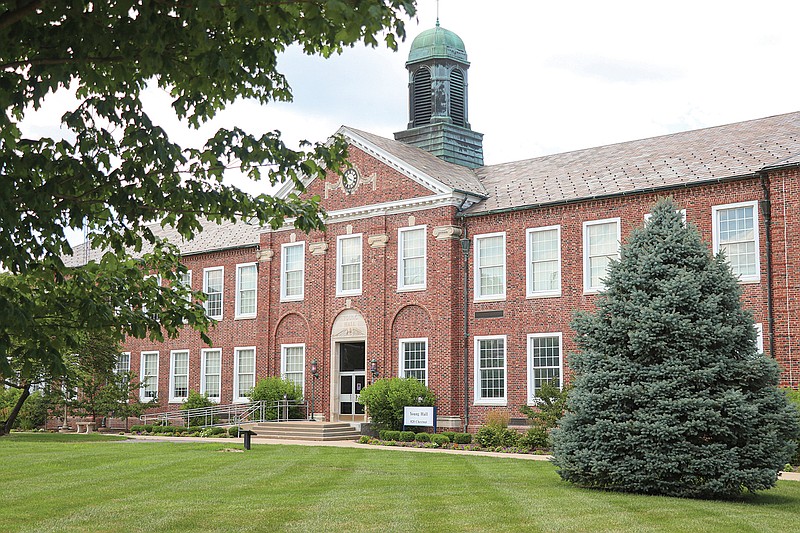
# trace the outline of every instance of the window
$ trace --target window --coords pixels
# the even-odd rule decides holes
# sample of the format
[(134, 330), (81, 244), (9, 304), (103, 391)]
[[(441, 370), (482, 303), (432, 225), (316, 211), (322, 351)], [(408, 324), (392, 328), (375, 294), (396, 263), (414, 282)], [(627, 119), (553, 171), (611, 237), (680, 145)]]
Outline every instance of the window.
[(584, 292), (597, 292), (604, 289), (602, 278), (606, 276), (608, 265), (612, 259), (619, 259), (620, 229), (620, 218), (587, 222), (583, 223), (584, 243)]
[(256, 263), (238, 264), (236, 270), (236, 309), (235, 318), (252, 318), (256, 316), (257, 290), (257, 268)]
[(305, 243), (282, 244), (281, 269), (281, 278), (280, 282), (281, 290), (281, 300), (288, 301), (302, 300), (304, 297), (304, 273)]
[(426, 288), (426, 226), (421, 226), (407, 228), (398, 229), (398, 290), (418, 290)]
[(158, 393), (158, 374), (159, 352), (141, 352), (140, 376), (141, 380), (140, 393), (140, 399), (144, 402), (149, 402), (156, 398)]
[(360, 234), (352, 236), (348, 235), (338, 237), (337, 242), (337, 295), (356, 295), (361, 294), (362, 288), (362, 238)]
[(212, 402), (220, 402), (221, 378), (221, 349), (203, 349), (201, 352), (201, 372), (200, 393), (206, 395)]
[(506, 405), (506, 335), (489, 337), (475, 337), (475, 403), (483, 405)]
[(475, 300), (498, 300), (505, 299), (505, 233), (499, 233), (475, 236), (475, 248), (474, 252), (475, 268)]
[(217, 320), (221, 320), (223, 316), (223, 287), (224, 267), (216, 267), (212, 268), (204, 269), (204, 283), (203, 290), (207, 298), (205, 303), (206, 313), (209, 317)]
[(760, 275), (757, 209), (757, 201), (712, 207), (713, 221), (713, 245), (714, 253), (723, 252), (732, 269), (734, 274), (739, 276), (740, 281), (747, 282), (756, 282), (760, 280)]
[(763, 323), (757, 323), (753, 326), (755, 326), (756, 332), (756, 341), (757, 353), (762, 354), (764, 353), (764, 346), (763, 327)]
[(118, 375), (127, 374), (130, 370), (130, 352), (121, 352), (117, 357), (114, 369), (114, 373)]
[(404, 339), (400, 340), (399, 348), (400, 358), (400, 377), (417, 379), (421, 383), (427, 385), (427, 350), (428, 338), (420, 338), (418, 339)]
[(171, 351), (169, 401), (172, 403), (185, 401), (188, 396), (189, 351)]
[(546, 296), (561, 296), (561, 263), (560, 240), (560, 226), (527, 229), (527, 297)]
[(281, 346), (281, 370), (282, 378), (293, 383), (304, 393), (304, 388), (305, 348), (305, 344), (287, 344)]
[[(192, 289), (192, 270), (187, 270), (187, 271), (179, 275), (179, 282), (186, 290), (191, 291)], [(187, 300), (191, 301), (191, 296), (187, 296)]]
[(535, 394), (542, 384), (555, 379), (560, 389), (562, 385), (562, 360), (561, 355), (562, 337), (561, 333), (546, 333), (542, 334), (528, 334), (528, 400), (530, 404), (536, 403)]
[(238, 402), (249, 401), (248, 396), (255, 384), (255, 347), (248, 347), (246, 348), (235, 348), (234, 355), (234, 388), (233, 401)]

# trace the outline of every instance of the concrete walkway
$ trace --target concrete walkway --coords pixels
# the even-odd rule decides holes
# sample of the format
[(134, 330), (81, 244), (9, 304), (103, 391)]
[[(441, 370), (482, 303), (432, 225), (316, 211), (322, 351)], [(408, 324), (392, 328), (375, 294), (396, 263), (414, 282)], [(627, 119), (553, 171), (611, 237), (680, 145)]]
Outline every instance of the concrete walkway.
[[(457, 450), (434, 448), (416, 448), (397, 446), (380, 446), (361, 444), (355, 441), (320, 441), (284, 440), (259, 437), (252, 437), (251, 444), (292, 445), (349, 448), (427, 453), (435, 453), (492, 457), (527, 460), (549, 461), (553, 457), (549, 455), (542, 455), (492, 452), (480, 451)], [(189, 442), (215, 443), (237, 445), (242, 443), (242, 439), (225, 438), (178, 437), (159, 436), (125, 435), (135, 441)], [(800, 473), (794, 472), (781, 472), (778, 479), (785, 480), (800, 481)]]

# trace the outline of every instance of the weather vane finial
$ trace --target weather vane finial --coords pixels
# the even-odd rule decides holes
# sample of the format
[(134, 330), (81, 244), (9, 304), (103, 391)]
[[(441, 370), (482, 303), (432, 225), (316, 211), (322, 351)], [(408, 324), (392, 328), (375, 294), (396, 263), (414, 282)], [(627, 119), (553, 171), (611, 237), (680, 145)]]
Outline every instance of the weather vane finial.
[(436, 0), (436, 27), (438, 27), (440, 26), (439, 19), (439, 0)]

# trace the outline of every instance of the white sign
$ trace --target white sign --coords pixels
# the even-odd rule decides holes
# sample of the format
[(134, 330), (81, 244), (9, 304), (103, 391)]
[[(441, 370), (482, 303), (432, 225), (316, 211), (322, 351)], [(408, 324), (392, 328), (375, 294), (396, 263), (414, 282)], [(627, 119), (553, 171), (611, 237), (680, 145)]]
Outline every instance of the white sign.
[(409, 426), (428, 426), (433, 427), (435, 423), (434, 407), (423, 407), (415, 406), (411, 407), (407, 406), (404, 409), (404, 425)]

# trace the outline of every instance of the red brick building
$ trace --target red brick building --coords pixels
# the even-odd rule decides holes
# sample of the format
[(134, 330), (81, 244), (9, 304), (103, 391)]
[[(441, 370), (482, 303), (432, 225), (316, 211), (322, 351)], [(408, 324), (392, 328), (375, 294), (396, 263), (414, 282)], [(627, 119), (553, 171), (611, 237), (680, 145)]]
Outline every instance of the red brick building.
[(207, 347), (192, 330), (161, 344), (132, 339), (124, 346), (130, 360), (122, 361), (146, 383), (141, 398), (158, 396), (161, 410), (177, 409), (189, 390), (197, 390), (222, 403), (247, 401), (246, 394), (258, 377), (281, 375), (311, 389), (311, 362), (318, 364), (314, 410), (328, 420), (363, 420), (356, 393), (376, 376), (413, 376), (427, 383), (437, 395), (440, 425), (477, 427), (488, 410), (507, 409), (516, 417), (542, 379), (569, 377), (569, 354), (575, 347), (569, 323), (575, 309), (592, 309), (606, 265), (633, 228), (639, 226), (657, 198), (670, 195), (715, 251), (724, 249), (742, 284), (746, 306), (754, 311), (764, 352), (782, 365), (782, 385), (799, 388), (800, 238), (797, 231), (800, 198), (800, 112), (739, 123), (497, 165), (483, 165), (481, 134), (471, 131), (467, 114), (467, 55), (458, 36), (437, 26), (415, 38), (409, 58), (409, 125), (392, 140), (344, 126), (337, 132), (349, 141), (352, 169), (307, 183), (307, 195), (320, 195), (326, 214), (326, 230), (305, 235), (289, 225), (276, 231), (242, 224), (208, 227), (197, 241), (181, 244), (193, 289), (208, 293), (207, 311), (219, 321), (210, 334), (215, 344)]

